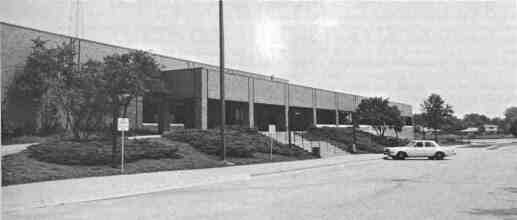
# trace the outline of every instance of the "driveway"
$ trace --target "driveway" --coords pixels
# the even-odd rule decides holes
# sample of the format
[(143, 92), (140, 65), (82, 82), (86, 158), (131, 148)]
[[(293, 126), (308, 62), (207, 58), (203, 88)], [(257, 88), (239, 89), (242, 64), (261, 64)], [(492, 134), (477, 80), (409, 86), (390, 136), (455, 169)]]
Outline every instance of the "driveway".
[(32, 209), (4, 214), (4, 219), (261, 219), (450, 219), (517, 219), (517, 144), (491, 150), (486, 148), (457, 148), (458, 155), (443, 161), (412, 159), (402, 161), (381, 159), (342, 164), (334, 166), (283, 173), (258, 175), (247, 180), (193, 187), (119, 198)]

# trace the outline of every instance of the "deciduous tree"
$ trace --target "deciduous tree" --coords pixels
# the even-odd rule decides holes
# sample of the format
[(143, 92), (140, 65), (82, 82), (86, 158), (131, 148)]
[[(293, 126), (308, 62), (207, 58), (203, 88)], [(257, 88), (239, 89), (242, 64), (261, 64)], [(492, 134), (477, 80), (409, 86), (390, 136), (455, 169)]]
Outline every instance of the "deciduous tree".
[(422, 114), (425, 125), (434, 130), (435, 138), (437, 142), (437, 131), (443, 127), (446, 123), (448, 118), (452, 116), (453, 112), (452, 107), (453, 106), (447, 105), (440, 95), (435, 94), (431, 94), (424, 102), (421, 106), (422, 110)]
[(113, 147), (112, 148), (113, 161), (115, 162), (115, 154), (117, 146), (117, 137), (118, 133), (116, 125), (117, 125), (117, 119), (122, 114), (123, 117), (127, 117), (127, 110), (129, 105), (135, 98), (143, 95), (146, 90), (146, 82), (150, 81), (156, 76), (160, 74), (159, 66), (152, 56), (145, 52), (141, 51), (134, 51), (126, 54), (114, 54), (104, 58), (103, 77), (105, 84), (104, 90), (108, 101), (108, 105), (111, 110), (111, 115), (112, 121), (111, 126)]
[(396, 126), (400, 125), (398, 123), (402, 121), (400, 116), (400, 112), (397, 107), (393, 107), (389, 105), (389, 100), (381, 97), (374, 97), (372, 98), (363, 99), (357, 108), (356, 113), (359, 119), (360, 123), (371, 125), (379, 136), (383, 137), (387, 128)]

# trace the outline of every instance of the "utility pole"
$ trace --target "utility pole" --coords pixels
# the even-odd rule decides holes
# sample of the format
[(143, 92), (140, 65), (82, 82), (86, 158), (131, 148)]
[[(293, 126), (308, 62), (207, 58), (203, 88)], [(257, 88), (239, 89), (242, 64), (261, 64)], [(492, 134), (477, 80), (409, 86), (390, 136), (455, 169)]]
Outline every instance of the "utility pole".
[(220, 76), (220, 92), (221, 122), (221, 126), (220, 130), (221, 134), (221, 139), (223, 150), (223, 161), (226, 161), (226, 151), (225, 134), (224, 136), (225, 128), (225, 112), (226, 114), (225, 107), (225, 98), (224, 75), (224, 38), (223, 5), (223, 0), (219, 0), (219, 37), (219, 48), (220, 56), (219, 54), (220, 62), (219, 68)]

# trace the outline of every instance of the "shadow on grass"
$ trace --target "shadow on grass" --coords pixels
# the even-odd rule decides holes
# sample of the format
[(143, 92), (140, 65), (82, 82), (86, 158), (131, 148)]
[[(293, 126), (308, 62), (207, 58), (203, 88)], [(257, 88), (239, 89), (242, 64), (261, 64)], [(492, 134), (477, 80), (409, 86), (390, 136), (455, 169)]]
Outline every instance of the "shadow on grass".
[(487, 215), (501, 217), (517, 216), (517, 208), (508, 208), (506, 209), (473, 209), (472, 211), (468, 212), (473, 215)]
[(511, 193), (517, 193), (517, 187), (506, 187), (502, 189), (504, 190)]
[(491, 144), (472, 144), (468, 145), (459, 147), (457, 148), (486, 148), (492, 146)]

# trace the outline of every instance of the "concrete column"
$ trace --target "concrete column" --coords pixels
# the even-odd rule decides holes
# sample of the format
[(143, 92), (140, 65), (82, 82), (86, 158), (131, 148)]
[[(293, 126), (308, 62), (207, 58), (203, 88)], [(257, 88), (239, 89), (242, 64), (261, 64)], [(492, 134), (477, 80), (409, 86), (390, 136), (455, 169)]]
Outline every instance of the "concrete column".
[(249, 126), (250, 128), (254, 128), (255, 127), (254, 124), (254, 79), (250, 77), (248, 79), (248, 112)]
[(335, 112), (335, 122), (336, 128), (339, 124), (339, 110), (336, 109)]
[(334, 93), (335, 95), (334, 94), (335, 100), (335, 120), (336, 128), (339, 124), (339, 102), (338, 93)]
[(169, 102), (167, 97), (165, 95), (161, 95), (160, 101), (159, 104), (159, 116), (158, 129), (159, 133), (162, 133), (169, 130), (170, 128)]
[(200, 74), (201, 74), (201, 101), (201, 126), (200, 126), (203, 130), (207, 129), (208, 109), (208, 85), (207, 87), (208, 79), (208, 70), (204, 69), (203, 69)]
[(285, 125), (286, 131), (288, 131), (290, 130), (289, 125), (289, 109), (290, 101), (289, 96), (290, 96), (289, 92), (290, 92), (289, 88), (289, 84), (287, 83), (286, 82), (284, 89), (285, 87), (284, 91), (285, 109), (284, 107), (285, 117)]
[(207, 108), (208, 108), (207, 99), (208, 94), (207, 87), (208, 73), (206, 69), (200, 69), (194, 73), (194, 79), (195, 93), (193, 102), (194, 116), (193, 114), (194, 119), (193, 126), (195, 128), (203, 129), (207, 129), (207, 121), (208, 117)]
[(313, 124), (316, 125), (317, 123), (317, 99), (316, 90), (314, 89), (312, 89), (312, 99), (313, 107), (312, 105), (313, 115)]

